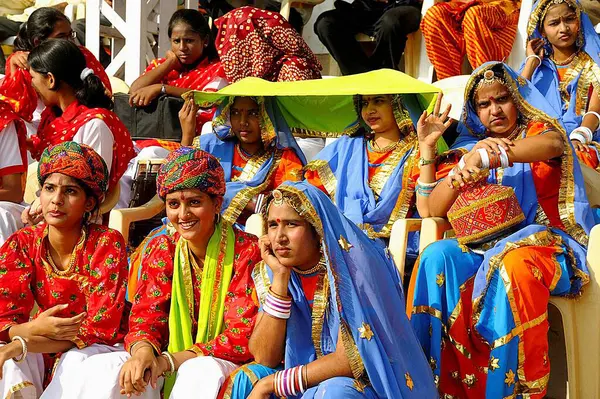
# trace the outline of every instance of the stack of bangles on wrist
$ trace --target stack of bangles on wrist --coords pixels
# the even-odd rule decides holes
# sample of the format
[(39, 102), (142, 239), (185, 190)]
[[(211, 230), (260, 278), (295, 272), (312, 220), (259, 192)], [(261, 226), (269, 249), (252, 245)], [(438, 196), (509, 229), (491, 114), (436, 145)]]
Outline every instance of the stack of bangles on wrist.
[(15, 357), (13, 359), (13, 361), (17, 363), (22, 362), (27, 356), (28, 350), (26, 342), (22, 337), (18, 336), (14, 336), (12, 339), (12, 343), (13, 342), (18, 340), (20, 343), (22, 347), (22, 353), (19, 358)]
[(161, 354), (162, 358), (163, 356), (167, 361), (169, 365), (169, 370), (164, 373), (167, 376), (175, 372), (175, 361), (173, 355), (169, 352), (164, 350)]
[(308, 389), (307, 368), (303, 365), (276, 372), (274, 376), (274, 382), (273, 393), (278, 397), (288, 397), (298, 395), (303, 393)]
[(419, 180), (418, 178), (416, 188), (416, 193), (419, 195), (426, 197), (430, 196), (430, 195), (439, 182), (437, 181), (436, 181), (432, 183), (424, 183)]
[(292, 298), (274, 293), (270, 287), (266, 296), (264, 305), (263, 306), (263, 311), (273, 317), (280, 319), (289, 319), (291, 315)]
[(580, 126), (575, 129), (571, 132), (569, 136), (570, 140), (575, 140), (587, 145), (587, 144), (591, 143), (593, 139), (593, 135), (592, 130), (584, 126)]

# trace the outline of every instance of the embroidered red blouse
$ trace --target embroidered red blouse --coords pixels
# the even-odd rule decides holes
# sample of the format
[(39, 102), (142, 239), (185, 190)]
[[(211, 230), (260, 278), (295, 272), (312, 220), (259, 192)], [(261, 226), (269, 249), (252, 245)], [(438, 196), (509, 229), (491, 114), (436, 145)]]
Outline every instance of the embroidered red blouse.
[(8, 341), (8, 329), (13, 325), (27, 322), (35, 302), (41, 312), (60, 304), (68, 304), (67, 308), (59, 313), (57, 317), (71, 317), (85, 311), (87, 315), (81, 326), (79, 332), (73, 341), (79, 349), (97, 343), (111, 345), (122, 342), (123, 334), (119, 332), (124, 309), (127, 275), (127, 257), (123, 238), (119, 232), (100, 225), (91, 224), (85, 229), (83, 238), (76, 246), (70, 269), (65, 271), (60, 271), (49, 262), (47, 239), (48, 229), (45, 224), (20, 229), (8, 239), (0, 249), (0, 331), (0, 340)]
[[(125, 339), (126, 351), (135, 343), (142, 340), (149, 341), (158, 353), (167, 348), (169, 338), (168, 321), (175, 250), (179, 234), (172, 235), (162, 235), (155, 238), (149, 243), (142, 259), (142, 273), (134, 298), (129, 323), (130, 330)], [(253, 359), (247, 347), (258, 310), (258, 305), (253, 294), (255, 289), (251, 274), (255, 264), (261, 260), (260, 251), (255, 237), (235, 229), (234, 270), (225, 301), (224, 331), (208, 343), (196, 343), (190, 350), (202, 355), (208, 355), (238, 363), (243, 363)], [(194, 313), (192, 317), (192, 335), (196, 335), (200, 296), (201, 276), (192, 272), (192, 279), (194, 294)]]

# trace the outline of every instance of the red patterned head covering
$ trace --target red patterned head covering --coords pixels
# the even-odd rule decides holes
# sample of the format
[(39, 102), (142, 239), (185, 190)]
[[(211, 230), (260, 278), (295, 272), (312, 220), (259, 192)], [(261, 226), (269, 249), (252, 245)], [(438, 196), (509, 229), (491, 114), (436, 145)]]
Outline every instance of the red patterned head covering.
[(180, 190), (186, 189), (195, 188), (209, 195), (222, 196), (226, 193), (226, 188), (223, 169), (218, 160), (212, 155), (204, 151), (191, 147), (181, 147), (168, 155), (158, 174), (157, 181), (157, 192), (160, 198), (164, 200), (169, 193)]
[(45, 149), (40, 159), (38, 167), (38, 180), (41, 186), (46, 177), (53, 173), (60, 173), (79, 180), (92, 190), (95, 196), (99, 199), (107, 192), (109, 172), (103, 158), (90, 147), (84, 144), (68, 141)]

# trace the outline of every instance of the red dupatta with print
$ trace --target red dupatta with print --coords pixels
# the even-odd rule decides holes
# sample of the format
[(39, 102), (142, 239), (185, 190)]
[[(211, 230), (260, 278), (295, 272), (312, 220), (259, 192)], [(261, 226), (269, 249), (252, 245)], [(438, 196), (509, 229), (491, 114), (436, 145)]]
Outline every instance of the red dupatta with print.
[(232, 83), (249, 76), (257, 77), (271, 81), (295, 81), (321, 78), (321, 65), (314, 54), (304, 40), (282, 16), (276, 12), (268, 11), (249, 6), (244, 6), (231, 11), (215, 21), (218, 32), (215, 43), (228, 80)]
[(31, 79), (29, 72), (25, 75), (21, 69), (13, 76), (9, 77), (5, 77), (0, 86), (0, 132), (6, 128), (11, 122), (15, 122), (15, 127), (17, 134), (20, 154), (23, 162), (23, 171), (20, 167), (13, 172), (16, 173), (26, 172), (27, 162), (26, 142), (27, 132), (26, 127), (23, 121), (27, 116), (31, 116), (37, 105), (37, 100), (32, 104), (26, 99), (31, 96), (37, 96), (30, 83), (24, 87), (19, 87), (19, 81)]
[[(28, 70), (20, 68), (11, 71), (10, 64), (10, 60), (14, 55), (9, 56), (6, 62), (6, 75), (0, 86), (0, 100), (9, 102), (20, 118), (26, 121), (31, 121), (38, 102), (38, 97), (31, 83), (31, 76)], [(89, 50), (82, 46), (78, 46), (85, 58), (87, 67), (93, 70), (95, 75), (99, 77), (106, 89), (112, 94), (112, 90), (109, 78), (101, 64)]]
[[(163, 78), (162, 83), (171, 86), (182, 88), (186, 88), (192, 90), (216, 91), (216, 89), (210, 90), (210, 86), (213, 82), (218, 83), (219, 80), (226, 80), (225, 74), (220, 62), (210, 62), (206, 57), (194, 68), (188, 71), (171, 71)], [(151, 71), (166, 61), (165, 57), (152, 61), (144, 73)]]
[(37, 135), (32, 137), (32, 154), (37, 160), (45, 148), (67, 141), (71, 141), (80, 128), (92, 119), (100, 119), (104, 121), (111, 131), (114, 139), (111, 169), (109, 183), (109, 188), (114, 187), (126, 170), (129, 162), (135, 155), (132, 141), (127, 129), (114, 113), (104, 108), (89, 108), (75, 101), (68, 107), (61, 116), (57, 116), (49, 107), (42, 112), (41, 120)]

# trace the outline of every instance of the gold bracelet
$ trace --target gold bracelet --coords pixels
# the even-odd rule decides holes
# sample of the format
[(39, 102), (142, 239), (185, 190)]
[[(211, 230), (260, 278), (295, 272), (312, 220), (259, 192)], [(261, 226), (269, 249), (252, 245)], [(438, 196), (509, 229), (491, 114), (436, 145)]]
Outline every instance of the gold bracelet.
[(269, 293), (275, 297), (275, 298), (287, 301), (292, 300), (292, 297), (290, 296), (285, 296), (278, 294), (273, 291), (271, 287), (270, 286), (268, 290), (269, 292)]
[(139, 344), (143, 343), (147, 344), (147, 346), (151, 347), (153, 350), (154, 352), (154, 347), (148, 342), (144, 340), (134, 342), (130, 347), (129, 350), (130, 355), (133, 356), (133, 351), (135, 347)]

